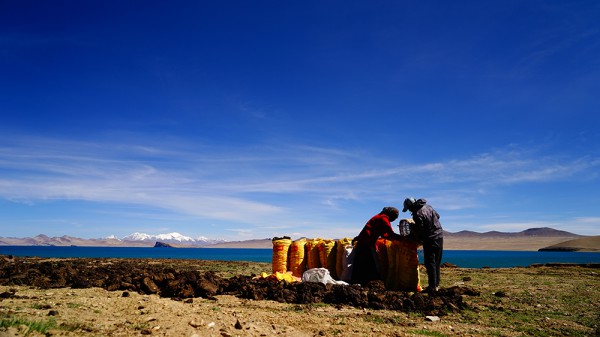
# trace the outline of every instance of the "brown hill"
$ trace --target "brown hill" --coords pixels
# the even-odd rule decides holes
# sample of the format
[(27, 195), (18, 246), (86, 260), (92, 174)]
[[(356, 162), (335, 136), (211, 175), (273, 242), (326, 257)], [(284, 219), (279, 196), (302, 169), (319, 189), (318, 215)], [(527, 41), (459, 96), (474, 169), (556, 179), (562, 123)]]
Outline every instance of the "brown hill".
[(591, 237), (587, 237), (570, 240), (539, 249), (541, 251), (581, 251), (596, 252), (600, 252), (600, 236), (593, 236)]
[[(584, 239), (588, 237), (545, 227), (543, 228), (533, 228), (518, 232), (503, 232), (493, 231), (482, 233), (470, 231), (464, 231), (453, 233), (445, 231), (444, 248), (448, 250), (506, 250), (535, 251), (576, 239)], [(32, 238), (8, 238), (0, 237), (0, 245), (28, 245), (37, 246), (41, 245), (62, 246), (72, 245), (77, 246), (144, 246), (152, 247), (155, 241), (123, 241), (115, 239), (84, 239), (67, 236), (57, 237), (49, 237), (45, 235), (39, 235)], [(233, 241), (201, 246), (205, 248), (272, 248), (272, 242), (269, 238), (240, 241)], [(171, 244), (175, 247), (186, 247), (179, 244)], [(573, 246), (579, 250), (578, 246)], [(583, 249), (588, 249), (586, 245)]]
[(464, 231), (457, 232), (453, 233), (444, 231), (445, 238), (449, 238), (453, 237), (464, 238), (468, 237), (477, 238), (484, 238), (489, 237), (498, 238), (502, 237), (506, 238), (529, 237), (581, 237), (581, 235), (576, 234), (569, 232), (546, 227), (540, 228), (532, 228), (524, 230), (520, 232), (506, 232), (492, 231), (480, 233), (478, 232), (464, 230)]
[(272, 239), (254, 239), (256, 240), (233, 241), (215, 244), (205, 246), (202, 248), (273, 248)]

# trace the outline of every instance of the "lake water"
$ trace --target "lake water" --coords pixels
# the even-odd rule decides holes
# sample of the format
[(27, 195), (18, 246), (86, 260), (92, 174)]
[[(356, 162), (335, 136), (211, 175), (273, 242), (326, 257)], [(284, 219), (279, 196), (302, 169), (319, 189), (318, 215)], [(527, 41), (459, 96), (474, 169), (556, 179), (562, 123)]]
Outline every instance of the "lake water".
[[(75, 247), (69, 246), (65, 247), (51, 246), (0, 246), (0, 255), (10, 255), (22, 257), (28, 257), (89, 258), (155, 258), (211, 260), (234, 261), (271, 262), (272, 258), (272, 249), (245, 249), (223, 248), (164, 248), (142, 247)], [(600, 253), (580, 252), (548, 252), (526, 251), (483, 251), (461, 250), (445, 250), (443, 254), (443, 261), (466, 268), (480, 268), (485, 267), (498, 268), (524, 266), (528, 266), (532, 264), (559, 263), (600, 263)], [(419, 260), (423, 261), (422, 251), (419, 251)]]

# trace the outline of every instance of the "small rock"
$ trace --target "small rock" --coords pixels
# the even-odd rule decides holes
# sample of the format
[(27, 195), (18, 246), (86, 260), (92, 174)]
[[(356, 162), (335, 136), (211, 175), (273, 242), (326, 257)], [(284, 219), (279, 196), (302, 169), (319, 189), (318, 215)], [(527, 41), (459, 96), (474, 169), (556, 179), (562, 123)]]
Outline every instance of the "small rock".
[(129, 292), (125, 291), (122, 293), (122, 297), (129, 297), (130, 296)]
[(193, 303), (193, 298), (189, 298), (185, 300), (184, 299), (184, 303), (191, 304), (189, 303)]
[(207, 325), (208, 328), (212, 328), (217, 324), (215, 322), (211, 322)]
[(463, 281), (466, 282), (470, 281), (473, 279), (469, 276), (465, 276), (467, 277), (463, 277)]
[(58, 316), (59, 314), (60, 313), (56, 310), (51, 310), (48, 312), (48, 316)]
[(241, 322), (240, 324), (239, 320), (236, 320), (235, 326), (234, 324), (235, 329), (239, 329), (238, 330), (243, 328)]
[(426, 321), (436, 322), (441, 320), (440, 319), (438, 316), (427, 316), (425, 317)]
[(508, 297), (506, 293), (503, 291), (497, 291), (499, 292), (495, 292), (494, 295), (497, 297)]
[(191, 327), (198, 328), (204, 325), (204, 324), (203, 320), (202, 322), (197, 322), (193, 320), (188, 323)]

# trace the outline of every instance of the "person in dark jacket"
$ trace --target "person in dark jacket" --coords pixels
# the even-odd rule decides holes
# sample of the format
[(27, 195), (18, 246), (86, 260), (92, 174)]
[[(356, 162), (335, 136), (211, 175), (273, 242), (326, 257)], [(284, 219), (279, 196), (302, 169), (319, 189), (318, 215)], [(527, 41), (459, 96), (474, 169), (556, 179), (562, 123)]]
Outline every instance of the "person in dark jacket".
[(377, 256), (376, 247), (377, 239), (381, 237), (391, 240), (403, 240), (404, 238), (393, 231), (391, 223), (399, 217), (399, 210), (394, 207), (384, 207), (380, 213), (372, 217), (365, 225), (359, 234), (354, 240), (356, 244), (354, 248), (354, 258), (352, 268), (352, 274), (350, 283), (364, 285), (373, 280), (382, 280), (381, 269)]
[(410, 211), (415, 224), (415, 230), (414, 237), (423, 244), (424, 262), (427, 271), (428, 279), (428, 285), (427, 292), (432, 293), (438, 291), (440, 282), (440, 268), (443, 251), (443, 230), (439, 220), (440, 216), (427, 202), (425, 199), (406, 198), (403, 204), (403, 212)]

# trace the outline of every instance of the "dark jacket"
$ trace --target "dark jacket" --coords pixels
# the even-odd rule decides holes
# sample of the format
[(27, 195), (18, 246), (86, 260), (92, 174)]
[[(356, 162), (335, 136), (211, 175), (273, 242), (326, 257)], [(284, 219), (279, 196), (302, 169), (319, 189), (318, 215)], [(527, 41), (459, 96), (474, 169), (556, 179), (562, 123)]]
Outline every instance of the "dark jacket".
[(425, 199), (418, 199), (415, 204), (414, 208), (411, 210), (417, 233), (415, 233), (418, 239), (423, 242), (439, 239), (443, 237), (443, 230), (439, 220), (440, 216), (431, 206), (427, 204)]

